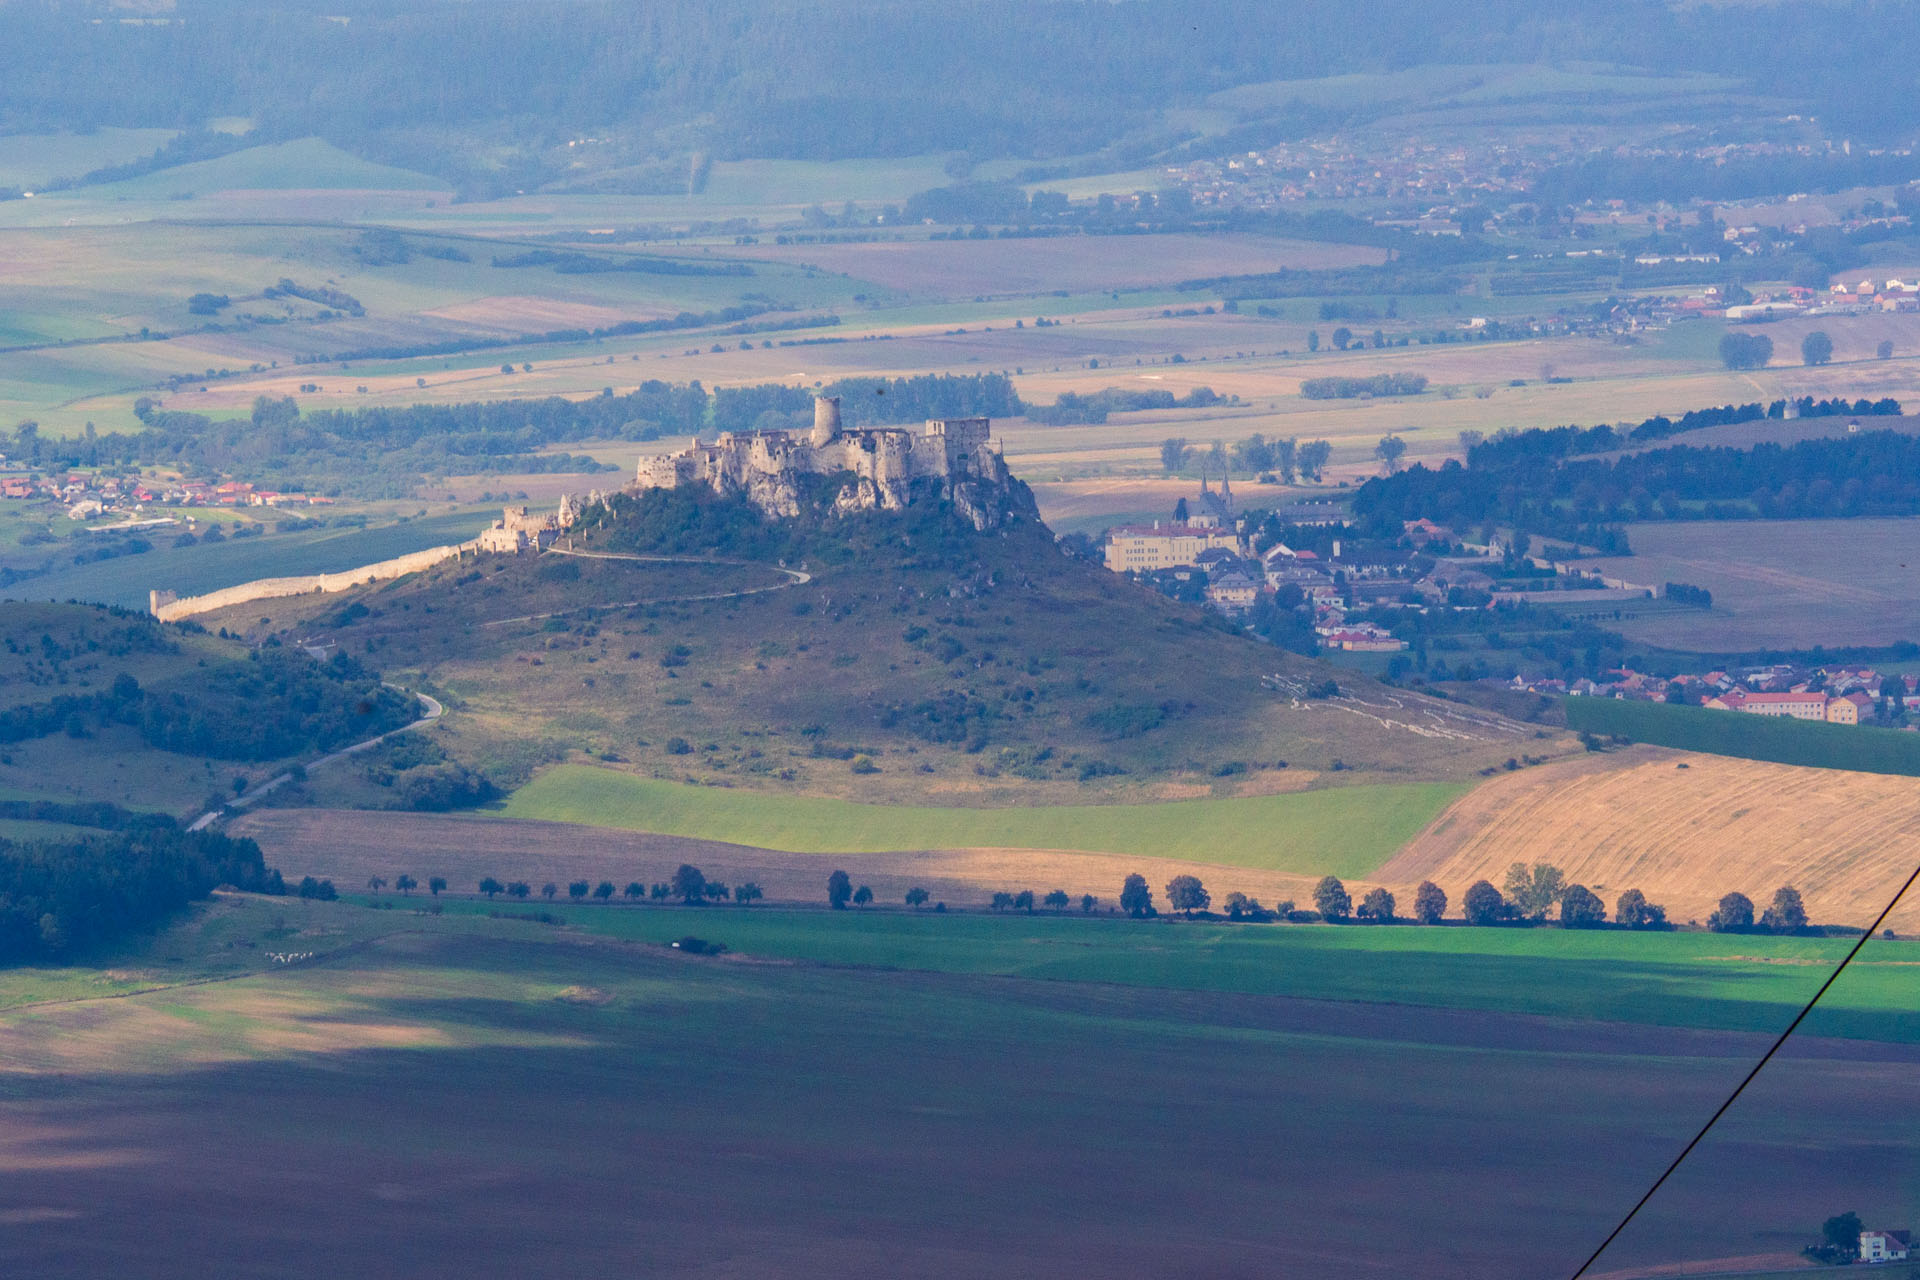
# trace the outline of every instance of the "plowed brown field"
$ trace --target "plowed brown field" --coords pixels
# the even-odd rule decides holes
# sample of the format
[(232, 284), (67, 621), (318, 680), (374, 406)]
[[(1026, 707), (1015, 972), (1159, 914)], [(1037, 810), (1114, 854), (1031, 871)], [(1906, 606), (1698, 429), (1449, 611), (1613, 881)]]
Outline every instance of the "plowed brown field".
[(1115, 904), (1125, 875), (1139, 871), (1164, 903), (1163, 886), (1177, 874), (1198, 874), (1218, 904), (1235, 889), (1269, 904), (1288, 899), (1308, 906), (1315, 877), (1171, 859), (1019, 849), (963, 849), (844, 854), (790, 853), (706, 840), (545, 821), (324, 809), (294, 809), (251, 812), (234, 821), (231, 833), (256, 838), (270, 863), (294, 878), (309, 874), (333, 879), (342, 890), (360, 888), (374, 875), (390, 882), (404, 871), (423, 883), (432, 875), (445, 876), (453, 892), (472, 893), (480, 877), (564, 885), (573, 880), (665, 882), (681, 861), (698, 865), (708, 877), (730, 884), (757, 882), (771, 901), (821, 902), (828, 874), (837, 867), (873, 889), (878, 900), (898, 903), (909, 887), (925, 887), (935, 899), (968, 906), (984, 905), (995, 891), (1064, 889), (1076, 899), (1091, 892), (1105, 905)]
[[(1481, 877), (1498, 884), (1511, 862), (1549, 862), (1612, 902), (1625, 888), (1639, 887), (1678, 921), (1706, 918), (1722, 894), (1739, 890), (1763, 907), (1778, 886), (1798, 887), (1815, 922), (1867, 924), (1920, 859), (1920, 782), (1907, 778), (1797, 767), (1637, 747), (1630, 752), (1563, 762), (1499, 777), (1461, 798), (1373, 877), (1397, 891), (1432, 878), (1457, 902), (1466, 887)], [(1904, 902), (1893, 923), (1902, 930), (1920, 926), (1920, 901)]]

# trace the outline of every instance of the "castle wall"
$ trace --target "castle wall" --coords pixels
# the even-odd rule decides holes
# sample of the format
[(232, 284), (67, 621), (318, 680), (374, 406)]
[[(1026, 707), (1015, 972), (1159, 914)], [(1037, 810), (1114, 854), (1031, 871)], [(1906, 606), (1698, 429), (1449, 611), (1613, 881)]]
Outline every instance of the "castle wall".
[(192, 597), (176, 597), (171, 591), (150, 591), (151, 613), (160, 621), (171, 621), (245, 603), (317, 593), (335, 593), (377, 581), (390, 580), (428, 569), (442, 562), (479, 549), (477, 541), (436, 547), (338, 573), (263, 579)]

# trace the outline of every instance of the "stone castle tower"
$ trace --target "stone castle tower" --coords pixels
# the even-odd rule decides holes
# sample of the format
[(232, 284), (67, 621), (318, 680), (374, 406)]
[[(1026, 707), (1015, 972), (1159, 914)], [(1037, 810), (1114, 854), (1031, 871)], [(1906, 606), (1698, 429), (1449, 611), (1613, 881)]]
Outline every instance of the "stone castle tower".
[(640, 459), (634, 487), (641, 490), (700, 483), (722, 494), (741, 494), (771, 517), (795, 518), (802, 510), (803, 476), (847, 476), (832, 504), (835, 511), (901, 510), (918, 495), (935, 495), (948, 501), (978, 529), (992, 528), (1016, 517), (1038, 518), (1030, 494), (1013, 480), (990, 438), (990, 421), (984, 417), (928, 420), (919, 432), (901, 427), (844, 429), (839, 397), (815, 397), (813, 428), (804, 434), (790, 431), (724, 432), (710, 445), (696, 440), (679, 452)]

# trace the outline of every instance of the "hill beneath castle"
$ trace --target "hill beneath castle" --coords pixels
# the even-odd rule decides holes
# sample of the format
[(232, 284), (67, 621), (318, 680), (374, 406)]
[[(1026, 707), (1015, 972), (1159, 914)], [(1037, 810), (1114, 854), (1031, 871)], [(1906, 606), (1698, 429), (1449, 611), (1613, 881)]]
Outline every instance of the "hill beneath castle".
[[(690, 487), (617, 495), (587, 515), (547, 554), (451, 562), (424, 574), (344, 595), (259, 603), (203, 619), (250, 635), (336, 645), (388, 673), (444, 693), (450, 713), (433, 737), (451, 755), (511, 789), (543, 762), (572, 758), (656, 778), (894, 803), (1043, 804), (1269, 793), (1349, 781), (1464, 779), (1522, 756), (1558, 754), (1566, 744), (1484, 713), (1383, 688), (1274, 648), (1062, 551), (1043, 524), (1024, 518), (981, 532), (939, 503), (842, 515), (818, 505), (796, 519), (770, 520), (747, 501)], [(330, 804), (379, 801), (338, 782), (313, 798)]]

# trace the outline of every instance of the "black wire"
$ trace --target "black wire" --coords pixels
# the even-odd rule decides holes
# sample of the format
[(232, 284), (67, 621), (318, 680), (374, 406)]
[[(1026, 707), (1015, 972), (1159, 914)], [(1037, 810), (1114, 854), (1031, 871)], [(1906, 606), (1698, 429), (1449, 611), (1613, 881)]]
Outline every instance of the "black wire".
[(1919, 864), (1901, 887), (1826, 980), (1728, 1097), (1594, 1251), (1573, 1274), (1570, 1280), (1580, 1280), (1665, 1183), (1766, 1066), (1864, 946), (1879, 930), (1888, 916), (1904, 895), (1920, 878)]

